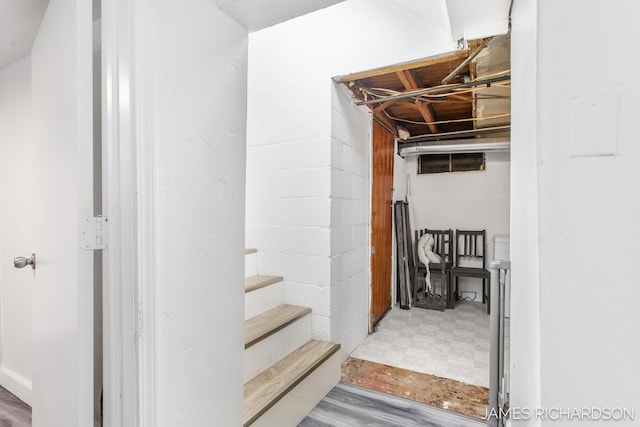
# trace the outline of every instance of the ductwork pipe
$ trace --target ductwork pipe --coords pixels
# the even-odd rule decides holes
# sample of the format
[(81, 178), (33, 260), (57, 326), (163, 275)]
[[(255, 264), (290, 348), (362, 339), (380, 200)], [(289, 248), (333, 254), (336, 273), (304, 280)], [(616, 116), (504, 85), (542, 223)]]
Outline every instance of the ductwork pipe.
[(441, 141), (414, 142), (408, 143), (399, 143), (398, 153), (401, 157), (405, 157), (426, 154), (449, 153), (489, 152), (510, 151), (510, 137), (501, 137), (499, 138), (464, 139)]

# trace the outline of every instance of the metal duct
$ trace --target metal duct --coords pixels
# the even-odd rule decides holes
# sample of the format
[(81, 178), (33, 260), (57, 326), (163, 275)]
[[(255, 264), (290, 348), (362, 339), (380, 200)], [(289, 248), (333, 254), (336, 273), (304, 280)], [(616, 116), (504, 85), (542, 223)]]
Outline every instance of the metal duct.
[(443, 141), (403, 142), (399, 141), (398, 146), (398, 154), (403, 157), (425, 154), (448, 153), (480, 152), (510, 151), (510, 137), (497, 137), (495, 138), (461, 139), (455, 139)]

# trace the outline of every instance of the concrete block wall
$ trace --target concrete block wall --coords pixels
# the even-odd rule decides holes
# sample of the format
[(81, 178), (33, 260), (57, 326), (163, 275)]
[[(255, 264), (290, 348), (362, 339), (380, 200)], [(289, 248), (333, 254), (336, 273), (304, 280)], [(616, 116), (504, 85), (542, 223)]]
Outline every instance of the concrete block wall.
[(350, 353), (366, 337), (368, 329), (369, 289), (370, 278), (369, 272), (370, 200), (371, 130), (371, 115), (367, 109), (353, 106), (351, 93), (345, 86), (334, 83), (332, 90), (332, 130), (332, 145), (331, 252), (332, 306), (331, 333), (332, 339), (342, 343), (344, 353)]
[[(440, 28), (391, 2), (381, 0), (349, 0), (332, 7), (250, 34), (248, 84), (246, 246), (258, 248), (259, 273), (284, 276), (285, 301), (311, 307), (313, 311), (313, 334), (317, 338), (339, 341), (348, 353), (366, 333), (365, 320), (368, 314), (369, 259), (368, 250), (369, 195), (368, 156), (365, 145), (369, 137), (366, 109), (355, 113), (346, 93), (339, 96), (331, 77), (429, 56), (454, 49), (444, 14)], [(425, 12), (424, 17), (442, 13), (441, 3), (431, 5), (435, 13)]]
[(288, 76), (279, 79), (280, 67), (277, 63), (268, 68), (261, 64), (262, 55), (269, 47), (261, 46), (260, 37), (251, 39), (249, 79), (247, 174), (246, 246), (258, 248), (259, 274), (283, 275), (285, 302), (313, 308), (313, 335), (317, 338), (329, 340), (331, 252), (331, 160), (330, 111), (317, 108), (330, 102), (316, 86), (321, 85), (328, 89), (329, 81), (315, 84), (310, 92), (307, 86), (308, 82), (301, 80), (297, 84)]

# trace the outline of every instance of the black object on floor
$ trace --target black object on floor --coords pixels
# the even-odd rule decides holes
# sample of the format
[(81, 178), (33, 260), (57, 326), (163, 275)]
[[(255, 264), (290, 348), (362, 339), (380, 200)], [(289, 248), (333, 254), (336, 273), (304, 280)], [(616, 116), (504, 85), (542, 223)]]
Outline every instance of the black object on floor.
[(31, 427), (32, 423), (32, 408), (14, 395), (2, 387), (0, 387), (0, 427)]
[(344, 383), (338, 383), (297, 427), (401, 427), (485, 427), (487, 423), (477, 419), (408, 400)]

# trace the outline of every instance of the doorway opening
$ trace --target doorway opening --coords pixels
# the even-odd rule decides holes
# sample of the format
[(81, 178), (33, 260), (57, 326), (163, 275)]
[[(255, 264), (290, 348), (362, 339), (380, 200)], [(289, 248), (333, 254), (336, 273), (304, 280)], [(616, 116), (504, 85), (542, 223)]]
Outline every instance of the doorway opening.
[[(385, 379), (396, 367), (428, 375), (422, 379), (427, 384), (436, 378), (452, 380), (444, 387), (457, 391), (459, 383), (474, 386), (461, 393), (466, 404), (456, 408), (451, 402), (433, 400), (430, 390), (425, 392), (420, 385), (402, 391), (426, 402), (480, 417), (485, 416), (490, 378), (489, 291), (490, 261), (509, 258), (509, 195), (510, 167), (509, 144), (510, 110), (510, 50), (509, 35), (468, 42), (468, 48), (451, 53), (335, 78), (351, 89), (357, 105), (369, 107), (374, 118), (373, 124), (371, 242), (371, 316), (372, 334), (353, 353), (348, 370), (352, 381), (380, 388), (394, 388), (404, 377), (400, 370), (391, 376), (392, 384)], [(380, 170), (385, 136), (396, 153), (391, 166), (392, 182), (387, 184), (389, 172)], [(404, 210), (395, 210), (394, 227), (376, 225), (380, 207), (391, 214), (391, 203), (404, 203)], [(425, 230), (434, 235), (430, 250), (442, 259), (424, 261), (419, 255)], [(381, 237), (392, 233), (393, 228), (393, 262), (387, 257), (375, 257), (386, 249), (379, 246)], [(510, 309), (507, 290), (505, 330), (508, 347)], [(379, 301), (392, 292), (394, 303), (380, 310)], [(393, 275), (381, 277), (386, 267), (393, 267)], [(439, 303), (425, 304), (429, 295)], [(376, 285), (381, 279), (387, 287)], [(384, 319), (378, 313), (388, 313)]]
[[(403, 98), (408, 92), (436, 86), (484, 42), (457, 49), (437, 15), (446, 23), (446, 12), (429, 14), (438, 25), (431, 27), (393, 2), (362, 3), (351, 1), (250, 34), (248, 82), (246, 247), (258, 248), (260, 271), (284, 276), (284, 295), (287, 302), (312, 307), (314, 335), (340, 343), (346, 359), (367, 337), (370, 328), (382, 318), (382, 323), (401, 310), (394, 308), (383, 318), (397, 297), (392, 255), (395, 246), (390, 238), (390, 248), (382, 248), (369, 228), (373, 225), (371, 174), (378, 160), (371, 147), (372, 134), (378, 133), (371, 121), (391, 135), (385, 146), (394, 161), (380, 160), (380, 166), (386, 163), (386, 195), (380, 205), (390, 210), (393, 200), (408, 201), (415, 208), (421, 199), (428, 215), (412, 213), (410, 230), (418, 228), (486, 229), (488, 238), (499, 232), (483, 221), (472, 225), (450, 215), (453, 210), (461, 218), (468, 212), (449, 187), (468, 192), (469, 197), (479, 197), (471, 189), (509, 178), (508, 154), (486, 152), (484, 170), (427, 175), (417, 174), (417, 158), (427, 146), (450, 144), (464, 137), (476, 142), (480, 134), (494, 138), (490, 143), (500, 143), (498, 130), (476, 125), (495, 128), (509, 116), (479, 109), (473, 85), (468, 85), (469, 64), (448, 85), (457, 85), (454, 102), (446, 102), (442, 93), (415, 93)], [(371, 263), (378, 254), (388, 263), (381, 267), (390, 277), (379, 280), (390, 297), (382, 296), (375, 312), (370, 311), (374, 296), (369, 290), (375, 268)], [(464, 298), (476, 299), (483, 319), (488, 318), (482, 302), (482, 286), (472, 279), (460, 278), (458, 288), (461, 299), (454, 302), (461, 307), (468, 305)], [(326, 81), (334, 76), (361, 69), (373, 70), (375, 74), (346, 75), (345, 83), (333, 81), (329, 99)], [(370, 25), (353, 32), (351, 17), (364, 13)], [(414, 71), (421, 66), (442, 69), (436, 77)], [(387, 68), (388, 80), (397, 86), (386, 88), (381, 68)], [(365, 97), (354, 101), (354, 91), (367, 90)], [(416, 58), (425, 58), (416, 68), (406, 66)], [(468, 185), (463, 181), (470, 178), (487, 182)], [(424, 193), (435, 186), (443, 189), (439, 194)], [(404, 313), (431, 313), (423, 309), (414, 308)], [(443, 313), (456, 315), (464, 310), (453, 308)], [(370, 103), (375, 107), (353, 106), (357, 102)], [(508, 198), (502, 201), (508, 218)], [(508, 195), (508, 183), (499, 189)], [(391, 233), (392, 221), (383, 227)], [(490, 82), (497, 87), (507, 80)], [(483, 201), (478, 209), (486, 209)]]

